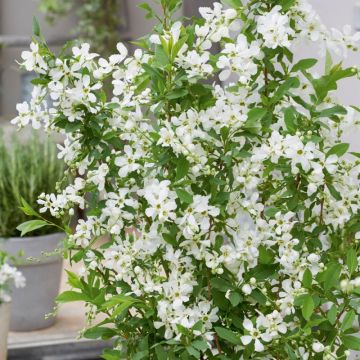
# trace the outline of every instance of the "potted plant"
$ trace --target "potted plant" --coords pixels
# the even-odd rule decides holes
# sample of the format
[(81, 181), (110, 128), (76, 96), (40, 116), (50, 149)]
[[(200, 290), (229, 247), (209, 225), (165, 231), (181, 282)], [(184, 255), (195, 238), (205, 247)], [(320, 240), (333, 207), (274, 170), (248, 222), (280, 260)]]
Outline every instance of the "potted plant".
[[(12, 123), (22, 125), (40, 118), (43, 126), (54, 128), (68, 136), (63, 152), (69, 169), (80, 168), (84, 176), (56, 193), (47, 195), (46, 208), (59, 218), (78, 206), (87, 209), (87, 218), (79, 221), (74, 232), (68, 230), (67, 255), (75, 262), (81, 262), (86, 269), (78, 274), (69, 271), (68, 281), (74, 289), (58, 296), (58, 302), (83, 301), (89, 307), (86, 338), (114, 339), (114, 347), (104, 354), (104, 359), (292, 359), (346, 359), (351, 350), (360, 350), (360, 340), (356, 335), (356, 318), (360, 300), (359, 243), (360, 203), (359, 154), (348, 152), (350, 145), (342, 142), (342, 135), (347, 126), (358, 127), (358, 108), (339, 104), (335, 97), (337, 85), (342, 79), (359, 76), (358, 68), (346, 66), (332, 59), (357, 49), (358, 34), (327, 29), (306, 1), (262, 0), (228, 0), (200, 10), (201, 18), (183, 22), (173, 17), (182, 2), (178, 0), (160, 0), (164, 14), (159, 15), (147, 4), (141, 4), (150, 17), (162, 18), (153, 33), (137, 42), (140, 47), (131, 56), (121, 42), (117, 46), (118, 52), (108, 59), (99, 59), (84, 43), (57, 57), (48, 49), (35, 20), (32, 50), (23, 54), (23, 66), (40, 74), (35, 86), (38, 93), (47, 94), (55, 101), (48, 107), (39, 97), (32, 100), (38, 106), (21, 109)], [(294, 59), (293, 45), (304, 39), (327, 49), (324, 59)], [(105, 245), (96, 241), (102, 234), (111, 234)], [(102, 87), (112, 82), (113, 90), (109, 97)], [(93, 320), (99, 312), (105, 319), (98, 324)], [(316, 74), (314, 66), (321, 62), (324, 70)], [(213, 44), (219, 45), (219, 53), (211, 54)], [(234, 40), (230, 35), (232, 28), (240, 33)], [(220, 84), (217, 75), (222, 82), (231, 77), (232, 83)]]
[(56, 189), (56, 183), (63, 178), (64, 167), (61, 161), (57, 159), (56, 145), (49, 140), (43, 141), (33, 134), (28, 140), (20, 141), (14, 135), (10, 141), (5, 141), (3, 135), (0, 147), (0, 234), (2, 248), (12, 256), (16, 257), (22, 253), (21, 258), (16, 261), (18, 267), (27, 279), (28, 286), (23, 289), (14, 289), (12, 309), (11, 330), (16, 331), (28, 331), (42, 328), (52, 325), (56, 318), (50, 317), (45, 319), (45, 315), (53, 311), (54, 307), (54, 299), (58, 295), (62, 270), (62, 258), (59, 252), (54, 253), (59, 247), (60, 242), (64, 237), (59, 229), (53, 228), (41, 228), (39, 221), (28, 230), (33, 230), (31, 237), (21, 237), (21, 230), (16, 229), (18, 225), (26, 220), (26, 216), (20, 208), (20, 198), (23, 206), (31, 205), (38, 209), (37, 199), (44, 192)]
[(7, 350), (7, 343), (9, 327), (10, 323), (11, 311), (11, 296), (10, 296), (12, 284), (14, 284), (15, 288), (21, 288), (25, 286), (25, 279), (23, 275), (15, 268), (11, 266), (6, 262), (7, 258), (7, 253), (0, 251), (0, 320), (0, 360), (6, 360)]

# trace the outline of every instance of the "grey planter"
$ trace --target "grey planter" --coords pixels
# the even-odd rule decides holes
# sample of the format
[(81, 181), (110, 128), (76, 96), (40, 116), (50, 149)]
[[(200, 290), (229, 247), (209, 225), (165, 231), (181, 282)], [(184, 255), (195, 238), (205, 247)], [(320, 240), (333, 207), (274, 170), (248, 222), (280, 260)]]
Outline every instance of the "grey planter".
[(25, 254), (21, 262), (16, 264), (18, 268), (26, 278), (26, 287), (19, 289), (13, 289), (12, 298), (12, 313), (10, 327), (10, 331), (30, 331), (42, 329), (52, 326), (56, 320), (53, 316), (46, 318), (44, 316), (54, 311), (55, 304), (54, 300), (59, 293), (63, 263), (61, 255), (49, 256), (45, 254), (53, 253), (60, 245), (65, 236), (61, 233), (58, 233), (49, 235), (36, 237), (16, 238), (5, 239), (2, 245), (5, 251), (16, 258), (21, 253)]
[(0, 360), (6, 360), (7, 358), (7, 344), (9, 327), (11, 310), (11, 303), (2, 303), (0, 306)]

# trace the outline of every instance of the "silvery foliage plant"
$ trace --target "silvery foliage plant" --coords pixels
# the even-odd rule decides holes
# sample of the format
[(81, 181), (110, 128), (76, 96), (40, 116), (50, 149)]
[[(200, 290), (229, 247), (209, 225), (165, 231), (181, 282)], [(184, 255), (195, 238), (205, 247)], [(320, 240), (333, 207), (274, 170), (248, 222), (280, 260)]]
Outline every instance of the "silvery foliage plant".
[[(359, 153), (350, 153), (348, 144), (341, 142), (345, 131), (359, 125), (359, 107), (338, 104), (335, 90), (342, 79), (360, 77), (357, 67), (345, 67), (339, 59), (356, 50), (360, 36), (346, 26), (343, 32), (326, 28), (306, 0), (227, 0), (199, 10), (202, 17), (178, 22), (174, 15), (181, 5), (180, 0), (161, 0), (162, 16), (146, 4), (140, 4), (148, 16), (161, 20), (152, 33), (136, 42), (137, 48), (131, 55), (122, 43), (117, 44), (117, 53), (105, 59), (91, 52), (88, 44), (65, 48), (58, 57), (49, 50), (35, 21), (35, 36), (30, 49), (22, 54), (24, 69), (38, 73), (31, 102), (18, 105), (18, 115), (12, 122), (21, 127), (28, 125), (62, 133), (66, 138), (58, 153), (75, 177), (73, 183), (55, 193), (40, 196), (41, 211), (60, 217), (73, 213), (76, 208), (85, 209), (87, 217), (79, 220), (73, 233), (67, 226), (66, 256), (84, 267), (80, 274), (69, 272), (68, 280), (73, 289), (59, 296), (58, 302), (84, 301), (88, 310), (88, 325), (82, 334), (88, 338), (114, 339), (114, 348), (104, 352), (105, 359), (346, 359), (351, 350), (360, 350), (360, 339), (356, 336), (360, 293), (359, 251), (360, 223)], [(311, 58), (294, 60), (293, 49), (300, 41), (317, 45), (320, 51)], [(103, 322), (96, 323), (96, 314), (102, 314)], [(24, 210), (34, 216), (33, 211), (24, 203)], [(32, 226), (44, 226), (38, 213), (39, 220)], [(23, 231), (32, 230), (31, 222)]]
[(3, 303), (11, 302), (11, 288), (13, 284), (17, 288), (21, 288), (25, 286), (25, 279), (21, 272), (14, 267), (9, 265), (7, 261), (7, 254), (1, 251), (0, 252), (0, 305)]

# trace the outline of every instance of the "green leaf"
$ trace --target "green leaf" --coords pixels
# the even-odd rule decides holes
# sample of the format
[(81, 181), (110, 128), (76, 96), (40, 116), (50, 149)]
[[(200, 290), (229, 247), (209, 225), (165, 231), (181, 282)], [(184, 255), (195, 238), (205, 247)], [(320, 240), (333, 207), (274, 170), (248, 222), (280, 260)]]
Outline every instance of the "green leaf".
[(328, 291), (337, 284), (339, 283), (339, 280), (341, 272), (341, 265), (338, 263), (331, 263), (327, 268), (327, 269), (324, 274), (324, 291)]
[(291, 70), (291, 72), (304, 71), (315, 66), (318, 61), (316, 59), (312, 59), (304, 59), (295, 64)]
[(176, 192), (179, 199), (184, 202), (190, 204), (193, 202), (193, 196), (189, 193), (186, 191), (182, 189), (177, 189)]
[(56, 298), (56, 302), (61, 303), (73, 302), (80, 301), (89, 301), (89, 297), (82, 293), (73, 291), (66, 291), (62, 293)]
[(105, 327), (101, 327), (97, 326), (89, 329), (84, 332), (84, 337), (88, 339), (93, 339), (93, 340), (97, 339), (108, 340), (116, 336), (116, 331), (112, 329)]
[(221, 0), (221, 2), (225, 5), (235, 8), (235, 9), (241, 7), (242, 5), (242, 4), (241, 0)]
[(67, 280), (69, 285), (74, 288), (83, 289), (83, 285), (82, 283), (76, 274), (70, 271), (66, 270), (67, 276), (68, 274), (68, 278)]
[(341, 330), (344, 332), (349, 329), (353, 327), (353, 325), (355, 318), (356, 315), (354, 310), (350, 310), (352, 311), (347, 312), (343, 320), (342, 319)]
[(157, 65), (161, 68), (167, 67), (166, 66), (170, 63), (169, 56), (162, 46), (157, 46), (155, 52), (155, 60), (153, 64), (156, 65)]
[(330, 324), (334, 325), (336, 321), (337, 317), (337, 311), (338, 313), (337, 306), (334, 304), (330, 309), (327, 314), (327, 319), (329, 320)]
[(324, 110), (319, 113), (318, 118), (324, 117), (326, 118), (330, 117), (334, 115), (345, 115), (347, 114), (347, 110), (343, 107), (339, 105), (337, 105), (330, 108)]
[(30, 80), (31, 84), (36, 85), (47, 85), (50, 81), (49, 79), (43, 78), (36, 78), (34, 79)]
[(358, 152), (351, 152), (350, 154), (358, 158), (360, 158), (360, 153)]
[(155, 14), (153, 10), (148, 3), (144, 2), (145, 3), (141, 3), (137, 5), (137, 7), (146, 11), (146, 19), (150, 19), (155, 16), (153, 15)]
[(330, 51), (328, 49), (326, 52), (325, 69), (325, 73), (327, 76), (330, 72), (333, 65), (333, 62)]
[(107, 360), (117, 360), (121, 359), (121, 351), (115, 350), (113, 350), (105, 349), (101, 357), (102, 359)]
[(350, 274), (351, 274), (357, 269), (358, 265), (357, 253), (356, 252), (354, 249), (349, 249), (346, 256), (346, 264), (349, 270)]
[(39, 217), (39, 215), (31, 206), (25, 199), (21, 197), (20, 200), (21, 206), (20, 208), (26, 215), (31, 216)]
[(191, 345), (198, 350), (202, 351), (206, 351), (209, 347), (208, 343), (206, 341), (202, 340), (197, 340), (193, 341)]
[(287, 11), (288, 10), (293, 6), (294, 6), (295, 2), (295, 0), (281, 0), (280, 2), (281, 8), (282, 6), (283, 11)]
[(270, 207), (266, 209), (265, 212), (266, 217), (271, 218), (275, 217), (275, 216), (279, 211), (280, 213), (280, 209), (276, 207)]
[(212, 287), (222, 292), (226, 292), (230, 289), (231, 291), (232, 287), (225, 279), (219, 278), (212, 278), (210, 281)]
[(255, 109), (251, 109), (248, 113), (248, 116), (247, 123), (251, 123), (252, 124), (260, 120), (266, 115), (267, 111), (267, 109), (261, 108), (253, 108)]
[(285, 344), (285, 348), (290, 360), (297, 360), (298, 358), (295, 353), (291, 346), (289, 344)]
[(175, 181), (178, 181), (185, 177), (187, 175), (190, 168), (190, 164), (186, 159), (185, 157), (182, 157), (178, 159), (177, 163), (176, 172), (176, 176)]
[(146, 63), (142, 64), (142, 65), (147, 74), (148, 74), (152, 77), (159, 81), (163, 82), (163, 77), (162, 72), (158, 69)]
[(166, 360), (168, 359), (167, 354), (163, 347), (161, 345), (157, 345), (159, 346), (156, 346), (155, 351), (157, 359), (158, 360)]
[(341, 339), (343, 343), (344, 346), (349, 349), (354, 350), (360, 351), (360, 338), (355, 336), (348, 335), (346, 336), (342, 336)]
[(215, 327), (215, 330), (218, 335), (221, 339), (225, 340), (232, 344), (237, 345), (241, 345), (242, 343), (239, 336), (232, 331), (221, 327)]
[(300, 83), (298, 78), (294, 77), (290, 77), (281, 85), (279, 87), (273, 95), (271, 99), (271, 104), (274, 104), (281, 100), (284, 96), (284, 95), (288, 93), (288, 92), (291, 88), (295, 88), (299, 87)]
[(323, 101), (330, 91), (337, 89), (337, 82), (341, 79), (354, 76), (357, 73), (352, 68), (342, 69), (340, 64), (336, 65), (330, 70), (328, 74), (318, 79), (313, 79), (312, 84), (316, 93), (319, 103)]
[(137, 360), (148, 359), (149, 351), (147, 350), (143, 350), (138, 352), (132, 357), (132, 360)]
[(32, 20), (32, 31), (35, 36), (40, 37), (41, 33), (40, 26), (38, 21), (36, 17), (34, 16)]
[(343, 156), (348, 150), (350, 146), (350, 144), (346, 143), (342, 143), (334, 146), (327, 152), (326, 157), (328, 157), (331, 155), (336, 155), (339, 157)]
[(267, 301), (267, 299), (265, 295), (258, 289), (254, 289), (251, 294), (251, 297), (260, 304), (263, 305), (265, 305)]
[(273, 263), (275, 255), (274, 254), (272, 250), (268, 249), (263, 246), (260, 246), (259, 249), (259, 259), (261, 264), (265, 264), (268, 265)]
[(19, 225), (16, 229), (21, 232), (21, 236), (23, 236), (33, 231), (49, 225), (46, 221), (40, 220), (29, 220), (31, 221), (27, 221)]
[(312, 282), (312, 274), (310, 270), (308, 269), (306, 269), (304, 273), (302, 282), (304, 287), (307, 288), (311, 288)]
[(180, 88), (173, 90), (173, 91), (166, 95), (166, 98), (170, 100), (178, 99), (183, 97), (187, 95), (188, 95), (188, 90), (184, 88)]
[(229, 298), (230, 301), (233, 307), (236, 307), (241, 302), (242, 298), (239, 294), (240, 293), (235, 292), (231, 292)]
[(295, 110), (293, 107), (289, 107), (289, 108), (284, 109), (284, 119), (287, 129), (288, 130), (290, 134), (294, 134), (296, 132), (297, 128), (296, 121)]
[(342, 198), (340, 193), (336, 190), (334, 186), (330, 184), (326, 184), (327, 188), (328, 188), (330, 193), (336, 200), (340, 201)]
[(176, 239), (176, 235), (171, 234), (167, 233), (165, 233), (162, 235), (164, 240), (168, 243), (174, 247), (178, 246), (177, 240)]
[(110, 309), (115, 307), (119, 305), (126, 304), (133, 304), (142, 302), (142, 301), (138, 299), (133, 297), (120, 294), (112, 296), (108, 301), (107, 301), (103, 304), (103, 308), (106, 309)]
[(245, 129), (257, 129), (261, 128), (261, 124), (260, 122), (262, 118), (266, 115), (267, 111), (267, 109), (261, 108), (253, 108), (255, 109), (251, 109), (248, 113), (248, 118), (244, 126)]
[(303, 299), (302, 310), (302, 314), (305, 319), (308, 320), (310, 319), (312, 315), (315, 308), (314, 300), (313, 299), (311, 295), (307, 294), (308, 295), (305, 295)]
[(191, 346), (187, 346), (186, 349), (189, 354), (197, 359), (199, 359), (201, 354), (200, 353), (200, 352)]
[(171, 57), (172, 61), (175, 61), (176, 57), (181, 49), (184, 45), (189, 37), (185, 36), (182, 38), (172, 47), (171, 52)]
[(261, 264), (259, 265), (251, 271), (251, 275), (253, 278), (254, 276), (256, 280), (263, 281), (267, 280), (273, 277), (275, 277), (274, 276), (278, 270), (278, 267), (275, 265), (269, 264), (271, 265)]

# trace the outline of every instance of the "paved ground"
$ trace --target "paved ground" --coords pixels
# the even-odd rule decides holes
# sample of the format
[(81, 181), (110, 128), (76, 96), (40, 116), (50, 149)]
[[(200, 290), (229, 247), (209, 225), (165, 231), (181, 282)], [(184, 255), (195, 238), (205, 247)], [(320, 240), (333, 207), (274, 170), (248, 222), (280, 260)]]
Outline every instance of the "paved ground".
[[(99, 359), (102, 349), (110, 345), (103, 342), (91, 342), (78, 339), (79, 331), (84, 328), (85, 310), (81, 302), (64, 304), (60, 309), (55, 325), (52, 327), (44, 330), (29, 332), (13, 332), (9, 334), (9, 360), (92, 360)], [(68, 289), (64, 275), (62, 290)]]

